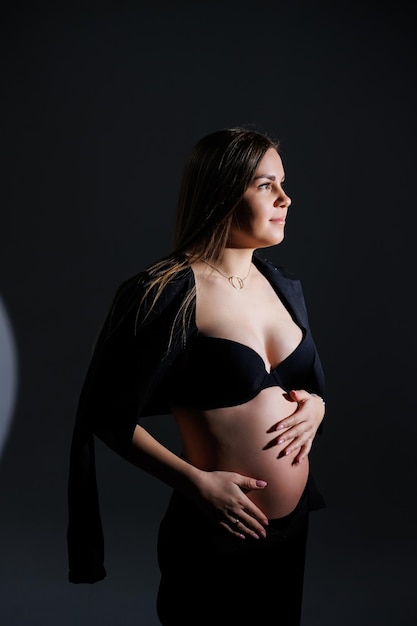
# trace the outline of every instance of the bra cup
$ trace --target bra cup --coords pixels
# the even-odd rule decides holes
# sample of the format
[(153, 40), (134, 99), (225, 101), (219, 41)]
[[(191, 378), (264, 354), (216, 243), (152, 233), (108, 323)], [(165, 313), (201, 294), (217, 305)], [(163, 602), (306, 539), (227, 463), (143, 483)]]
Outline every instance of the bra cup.
[(314, 375), (313, 371), (315, 348), (308, 330), (297, 348), (269, 373), (261, 356), (252, 348), (236, 341), (224, 338), (212, 337), (197, 333), (190, 341), (185, 350), (176, 361), (173, 366), (170, 379), (171, 401), (173, 405), (192, 406), (205, 410), (240, 405), (251, 400), (265, 388), (278, 386), (287, 391), (291, 389), (309, 389)]

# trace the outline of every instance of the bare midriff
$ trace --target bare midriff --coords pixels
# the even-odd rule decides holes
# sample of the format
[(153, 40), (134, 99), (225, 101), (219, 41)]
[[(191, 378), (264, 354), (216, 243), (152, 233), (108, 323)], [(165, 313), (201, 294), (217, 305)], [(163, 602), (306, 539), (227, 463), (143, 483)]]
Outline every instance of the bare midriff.
[(248, 402), (237, 406), (205, 410), (186, 407), (171, 407), (181, 435), (184, 460), (205, 471), (231, 471), (249, 477), (266, 481), (267, 485), (264, 489), (251, 491), (246, 494), (263, 512), (270, 519), (282, 517), (290, 513), (296, 506), (306, 485), (309, 470), (308, 457), (304, 458), (301, 463), (293, 463), (300, 449), (295, 449), (288, 455), (283, 455), (281, 451), (289, 445), (289, 440), (278, 446), (277, 441), (281, 435), (285, 434), (285, 429), (273, 430), (279, 421), (292, 414), (297, 409), (297, 404), (289, 400), (283, 389), (275, 386), (263, 390), (254, 398)]

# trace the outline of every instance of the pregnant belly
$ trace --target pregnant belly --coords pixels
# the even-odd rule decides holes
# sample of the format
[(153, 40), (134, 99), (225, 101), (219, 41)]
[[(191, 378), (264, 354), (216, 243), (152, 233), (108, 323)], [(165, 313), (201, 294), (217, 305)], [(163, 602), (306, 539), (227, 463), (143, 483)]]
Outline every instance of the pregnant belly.
[(247, 494), (250, 499), (262, 510), (269, 519), (282, 517), (290, 513), (296, 506), (303, 492), (307, 482), (309, 470), (308, 458), (306, 458), (299, 464), (294, 464), (288, 458), (284, 458), (277, 460), (275, 457), (273, 461), (265, 461), (261, 459), (257, 462), (249, 463), (245, 466), (241, 465), (241, 470), (234, 470), (251, 477), (260, 478), (267, 482), (267, 486), (261, 490), (255, 490)]
[(176, 407), (173, 411), (182, 436), (184, 458), (190, 463), (208, 471), (218, 470), (233, 471), (252, 478), (265, 480), (268, 484), (264, 489), (247, 492), (248, 497), (271, 519), (284, 516), (291, 512), (298, 503), (307, 481), (309, 469), (308, 458), (295, 465), (294, 460), (299, 450), (295, 450), (289, 455), (281, 454), (288, 442), (278, 445), (277, 440), (285, 431), (274, 429), (278, 422), (293, 413), (297, 409), (297, 404), (289, 400), (283, 390), (278, 387), (272, 387), (264, 390), (251, 401), (239, 406), (201, 411)]

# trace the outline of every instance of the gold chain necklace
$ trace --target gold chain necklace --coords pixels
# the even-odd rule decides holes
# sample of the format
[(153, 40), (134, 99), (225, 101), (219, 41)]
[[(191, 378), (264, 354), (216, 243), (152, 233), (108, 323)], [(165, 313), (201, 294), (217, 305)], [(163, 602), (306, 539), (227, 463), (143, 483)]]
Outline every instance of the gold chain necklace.
[(236, 275), (231, 275), (229, 276), (216, 267), (205, 260), (202, 261), (227, 279), (233, 288), (240, 290), (244, 288), (244, 282), (248, 277), (251, 271), (252, 263), (251, 263), (247, 274), (244, 278)]

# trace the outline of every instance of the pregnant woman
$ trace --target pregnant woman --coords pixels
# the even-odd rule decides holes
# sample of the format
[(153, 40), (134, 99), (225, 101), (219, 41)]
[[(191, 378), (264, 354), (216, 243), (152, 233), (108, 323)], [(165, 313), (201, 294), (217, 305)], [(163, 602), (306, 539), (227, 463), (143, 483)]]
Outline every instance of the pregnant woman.
[[(284, 188), (284, 170), (277, 141), (252, 130), (233, 128), (212, 133), (198, 141), (186, 164), (178, 201), (175, 243), (171, 253), (120, 285), (97, 341), (79, 402), (72, 443), (69, 482), (69, 575), (71, 582), (94, 582), (104, 578), (103, 543), (95, 479), (93, 435), (98, 436), (117, 453), (173, 488), (159, 531), (157, 551), (161, 576), (157, 599), (158, 617), (163, 626), (267, 623), (288, 626), (300, 625), (309, 511), (325, 506), (310, 474), (308, 454), (324, 416), (324, 381), (319, 357), (312, 337), (300, 283), (260, 255), (260, 250), (282, 242), (290, 199)], [(181, 454), (171, 451), (140, 424), (141, 416), (173, 413), (182, 441)]]

